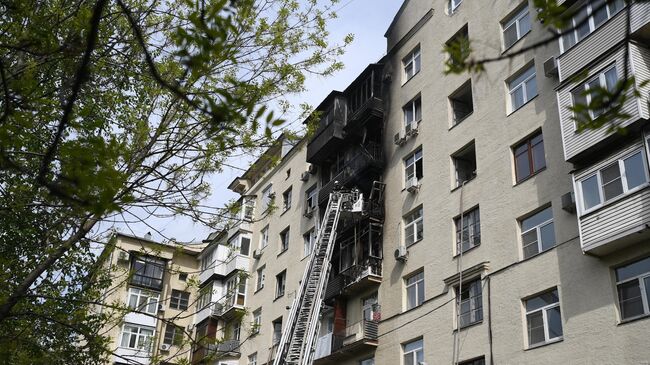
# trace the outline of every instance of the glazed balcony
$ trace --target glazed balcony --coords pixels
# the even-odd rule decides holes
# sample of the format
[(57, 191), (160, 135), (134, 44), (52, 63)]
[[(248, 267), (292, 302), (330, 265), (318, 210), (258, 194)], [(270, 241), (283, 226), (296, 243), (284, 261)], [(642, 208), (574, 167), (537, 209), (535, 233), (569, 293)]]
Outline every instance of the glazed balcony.
[(384, 113), (382, 95), (382, 73), (383, 65), (379, 64), (371, 64), (356, 78), (344, 92), (347, 99), (348, 110), (346, 124), (346, 132), (351, 133), (358, 131), (362, 131), (364, 126), (373, 123), (382, 123)]
[(209, 364), (222, 358), (227, 355), (231, 357), (240, 355), (240, 340), (231, 340), (224, 340), (217, 343), (207, 344), (200, 346), (196, 346), (192, 355), (192, 364)]
[(357, 356), (372, 350), (378, 346), (378, 321), (364, 319), (364, 320), (348, 325), (343, 331), (339, 332), (330, 333), (317, 339), (316, 350), (314, 356), (314, 364), (337, 364), (347, 359), (351, 359)]
[(370, 257), (364, 259), (359, 263), (354, 264), (329, 280), (326, 290), (324, 299), (327, 300), (337, 296), (345, 296), (364, 291), (370, 288), (380, 286), (382, 279), (382, 259), (378, 258)]
[(344, 128), (346, 123), (347, 105), (346, 99), (339, 93), (331, 93), (316, 110), (321, 114), (318, 127), (308, 144), (306, 161), (310, 163), (319, 164), (330, 155), (342, 146), (345, 136)]
[(223, 246), (218, 248), (217, 254), (220, 256), (230, 255), (230, 257), (226, 257), (225, 260), (218, 260), (212, 263), (212, 267), (209, 267), (201, 272), (199, 276), (199, 280), (202, 284), (213, 278), (223, 279), (236, 271), (245, 271), (249, 270), (250, 258), (247, 256), (236, 253), (222, 253), (222, 251), (230, 251), (226, 248), (222, 249)]
[(380, 145), (372, 143), (365, 146), (354, 155), (330, 181), (324, 184), (318, 193), (318, 201), (319, 205), (325, 204), (329, 200), (329, 195), (333, 190), (337, 182), (342, 187), (352, 187), (356, 184), (370, 184), (373, 182), (367, 178), (373, 175), (366, 173), (372, 170), (381, 171), (384, 162), (382, 150)]

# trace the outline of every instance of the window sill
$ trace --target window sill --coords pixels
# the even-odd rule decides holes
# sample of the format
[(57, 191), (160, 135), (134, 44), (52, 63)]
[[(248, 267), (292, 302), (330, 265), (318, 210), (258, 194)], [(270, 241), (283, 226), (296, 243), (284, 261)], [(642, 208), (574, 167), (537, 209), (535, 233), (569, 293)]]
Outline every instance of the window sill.
[(283, 215), (290, 210), (291, 207), (290, 206), (288, 207), (283, 207), (283, 209), (280, 215), (281, 216)]
[(542, 172), (546, 170), (547, 166), (545, 166), (540, 169), (536, 171), (532, 174), (528, 176), (520, 181), (516, 182), (513, 186), (513, 187), (521, 185), (525, 182), (531, 179), (536, 176)]
[(469, 118), (473, 115), (473, 111), (461, 119), (452, 124), (449, 128), (448, 131), (450, 131), (455, 128), (459, 125), (464, 121)]
[(288, 251), (288, 248), (285, 249), (281, 251), (277, 254), (277, 257), (281, 256), (283, 254)]
[[(472, 178), (465, 181), (464, 180), (464, 185), (466, 185), (470, 182), (475, 180), (477, 178), (478, 174), (475, 174)], [(462, 182), (461, 184), (451, 189), (450, 192), (453, 192), (460, 189), (463, 185)]]
[[(507, 113), (506, 117), (508, 117), (512, 115), (523, 108), (534, 100), (539, 96), (539, 90), (537, 90), (538, 94), (528, 100), (518, 108), (513, 110), (508, 113)], [(536, 78), (537, 74), (537, 72), (535, 75)]]
[(257, 288), (254, 292), (254, 294), (256, 294), (262, 290), (263, 288), (264, 290), (264, 286), (263, 286), (259, 288)]
[(509, 46), (504, 48), (502, 52), (501, 53), (502, 56), (507, 54), (508, 50), (509, 51), (519, 43), (522, 42), (520, 41), (526, 37), (526, 35), (530, 34), (532, 30), (530, 30), (524, 34), (512, 44)]
[(406, 243), (405, 246), (407, 248), (409, 248), (415, 245), (423, 240), (423, 238), (421, 238), (407, 245)]
[(616, 325), (619, 326), (624, 325), (641, 320), (649, 319), (650, 317), (650, 313), (646, 313), (646, 314), (641, 315), (627, 319), (622, 320)]
[(551, 340), (547, 342), (539, 343), (532, 345), (529, 346), (523, 349), (526, 351), (533, 350), (538, 348), (543, 347), (557, 343), (561, 342), (563, 341), (563, 337), (559, 337), (559, 338)]
[[(479, 243), (462, 252), (463, 255), (465, 255), (469, 252), (470, 252), (479, 247), (480, 247), (480, 241)], [(461, 253), (457, 253), (452, 257), (455, 259), (459, 257)]]
[(453, 330), (453, 333), (460, 331), (462, 332), (463, 331), (472, 327), (480, 325), (483, 323), (483, 319), (480, 320), (472, 323), (471, 323), (460, 328), (459, 329), (457, 328)]
[[(421, 72), (420, 71), (419, 69), (417, 72), (412, 75), (414, 76), (412, 76), (406, 80), (401, 84), (401, 87), (403, 87), (411, 80), (417, 75)], [(404, 72), (403, 68), (402, 70), (401, 69), (402, 73)]]
[(280, 299), (284, 297), (284, 294), (277, 296), (273, 299), (273, 302), (275, 302)]

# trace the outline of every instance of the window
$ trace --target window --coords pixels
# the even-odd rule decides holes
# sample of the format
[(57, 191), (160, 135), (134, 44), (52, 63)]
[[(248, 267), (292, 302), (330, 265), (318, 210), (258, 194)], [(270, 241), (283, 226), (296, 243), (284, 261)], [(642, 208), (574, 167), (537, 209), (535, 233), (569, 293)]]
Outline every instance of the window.
[(529, 346), (534, 346), (560, 340), (563, 335), (558, 293), (557, 288), (551, 291), (531, 298), (525, 301), (527, 325), (528, 341)]
[(477, 358), (469, 360), (464, 361), (459, 363), (459, 365), (485, 365), (485, 358), (483, 357), (479, 357), (481, 358)]
[(248, 356), (248, 365), (257, 365), (257, 352), (254, 353)]
[(479, 206), (463, 213), (462, 218), (459, 216), (455, 218), (456, 236), (456, 253), (459, 254), (479, 245), (481, 240), (480, 217)]
[(228, 244), (233, 253), (238, 253), (247, 257), (250, 253), (250, 242), (251, 242), (250, 238), (238, 234), (231, 238), (228, 242)]
[(420, 71), (421, 61), (420, 49), (419, 45), (401, 61), (402, 62), (404, 73), (404, 77), (403, 81), (404, 83), (412, 78), (416, 74)]
[(286, 175), (285, 180), (288, 180), (290, 178), (291, 174), (291, 170), (290, 168), (286, 170)]
[(283, 194), (283, 211), (290, 209), (292, 201), (292, 189), (290, 186)]
[(647, 183), (648, 179), (645, 163), (642, 150), (639, 150), (625, 157), (621, 158), (609, 165), (597, 171), (592, 175), (582, 179), (579, 184), (583, 213), (594, 209), (614, 198), (629, 193), (636, 188)]
[(473, 140), (468, 146), (464, 147), (453, 155), (451, 155), (455, 170), (455, 187), (460, 187), (464, 183), (469, 181), (476, 177), (476, 173), (477, 167), (475, 145)]
[(272, 340), (274, 345), (279, 343), (282, 335), (282, 318), (278, 318), (272, 322), (273, 332)]
[(507, 49), (528, 33), (531, 29), (531, 22), (527, 4), (526, 6), (502, 22), (504, 48)]
[(286, 279), (286, 270), (284, 270), (276, 276), (276, 298), (282, 297), (285, 293)]
[(478, 322), (482, 321), (483, 317), (482, 306), (482, 293), (481, 280), (477, 279), (471, 282), (456, 287), (456, 299), (459, 306), (458, 321), (459, 328), (462, 328)]
[(307, 190), (305, 196), (306, 194), (306, 207), (305, 211), (308, 212), (313, 212), (316, 208), (317, 204), (317, 200), (318, 192), (317, 187), (315, 184)]
[(151, 348), (152, 340), (154, 333), (155, 329), (151, 327), (141, 326), (127, 323), (123, 327), (120, 344), (120, 347), (135, 349), (141, 349), (149, 352)]
[(261, 325), (261, 321), (262, 309), (260, 308), (253, 312), (253, 319), (251, 333), (255, 334), (259, 333)]
[(255, 202), (254, 198), (250, 196), (246, 196), (243, 201), (242, 218), (243, 219), (249, 221), (251, 221), (254, 217), (254, 212)]
[(423, 339), (419, 339), (402, 345), (403, 352), (403, 365), (418, 365), (424, 362), (423, 343)]
[(182, 281), (187, 281), (188, 274), (186, 273), (181, 273), (183, 272), (179, 273), (179, 280)]
[(257, 273), (256, 290), (260, 290), (264, 287), (265, 277), (265, 265), (257, 269)]
[(339, 272), (343, 272), (350, 268), (354, 265), (356, 256), (355, 253), (355, 239), (354, 235), (340, 241), (339, 268)]
[(421, 99), (419, 96), (414, 99), (406, 104), (403, 108), (404, 120), (405, 127), (407, 131), (413, 129), (417, 129), (416, 123), (420, 121), (422, 117)]
[(405, 176), (406, 186), (408, 187), (410, 182), (418, 183), (422, 179), (423, 175), (422, 149), (418, 148), (415, 152), (410, 155), (404, 160), (405, 172)]
[(289, 246), (290, 228), (288, 227), (280, 233), (280, 253), (281, 253), (287, 250)]
[(457, 90), (452, 93), (449, 97), (449, 104), (451, 108), (452, 112), (452, 126), (454, 126), (462, 121), (466, 118), (473, 113), (473, 102), (472, 93), (471, 80), (468, 80)]
[(189, 302), (190, 293), (189, 292), (172, 289), (172, 292), (170, 300), (170, 308), (174, 309), (185, 310), (188, 308)]
[(516, 182), (519, 183), (532, 176), (546, 167), (545, 160), (545, 155), (543, 137), (541, 131), (534, 135), (514, 147), (513, 150), (515, 162), (515, 166)]
[(313, 250), (316, 237), (315, 236), (315, 231), (316, 230), (312, 229), (311, 230), (304, 234), (303, 237), (304, 244), (303, 257), (309, 256)]
[(536, 254), (549, 249), (555, 246), (555, 236), (552, 209), (550, 206), (521, 221), (521, 225), (523, 250), (524, 259), (530, 257)]
[(365, 359), (360, 361), (359, 364), (360, 365), (375, 365), (374, 358), (373, 356), (373, 358)]
[(200, 266), (201, 271), (204, 271), (212, 267), (213, 264), (212, 259), (214, 251), (213, 249), (209, 249), (206, 253), (201, 259), (201, 268)]
[(365, 320), (373, 321), (377, 320), (380, 315), (378, 311), (378, 305), (377, 292), (375, 292), (368, 297), (367, 297), (362, 300), (362, 318)]
[(604, 89), (611, 93), (615, 92), (618, 81), (618, 76), (616, 67), (614, 65), (593, 77), (572, 90), (572, 95), (574, 106), (579, 105), (589, 107), (588, 111), (589, 115), (593, 120), (606, 111), (604, 107), (609, 101), (605, 98), (598, 98), (598, 95), (601, 94)]
[(265, 211), (268, 210), (271, 205), (273, 199), (272, 184), (270, 184), (262, 190), (262, 207), (263, 205)]
[(606, 5), (604, 0), (593, 0), (588, 2), (575, 12), (572, 18), (568, 23), (568, 27), (573, 30), (561, 37), (561, 48), (562, 52), (567, 50), (579, 42), (605, 22), (619, 12), (623, 8), (625, 4), (623, 0), (609, 0)]
[(130, 288), (129, 293), (128, 304), (129, 308), (139, 311), (151, 314), (157, 314), (158, 310), (159, 294), (147, 290), (136, 288)]
[(469, 39), (468, 24), (466, 24), (446, 42), (444, 47), (447, 52), (447, 58), (445, 63), (446, 67), (446, 71), (451, 71), (455, 70), (465, 62), (470, 55), (470, 44)]
[(226, 282), (226, 289), (227, 303), (229, 306), (233, 306), (244, 307), (246, 300), (246, 291), (247, 279), (241, 275), (237, 274)]
[(199, 290), (200, 294), (200, 296), (197, 302), (197, 306), (198, 310), (200, 310), (206, 307), (210, 304), (212, 297), (213, 284), (211, 282)]
[(419, 206), (416, 210), (404, 217), (404, 229), (405, 245), (409, 246), (419, 241), (423, 238), (423, 208)]
[(462, 0), (448, 0), (448, 14), (452, 14), (455, 12), (462, 2)]
[(616, 270), (617, 289), (618, 293), (619, 307), (621, 314), (621, 319), (626, 320), (650, 314), (650, 257), (646, 258), (618, 268)]
[(132, 268), (133, 274), (131, 281), (132, 284), (146, 287), (159, 290), (162, 288), (162, 280), (166, 263), (164, 260), (150, 257), (138, 257), (133, 262)]
[(412, 308), (416, 307), (422, 304), (424, 300), (424, 274), (422, 270), (420, 272), (411, 276), (406, 279), (406, 296), (407, 294), (406, 309), (408, 310)]
[(260, 249), (261, 249), (265, 248), (268, 244), (269, 240), (269, 226), (267, 225), (261, 230), (260, 235)]
[(183, 334), (184, 330), (183, 327), (177, 326), (171, 323), (166, 323), (165, 331), (163, 341), (164, 344), (170, 345), (174, 345), (178, 346), (182, 344), (183, 340)]
[(534, 64), (528, 67), (508, 81), (508, 86), (510, 98), (510, 112), (513, 112), (520, 108), (534, 97), (537, 96), (537, 88), (535, 67)]
[(237, 320), (234, 321), (232, 328), (232, 333), (231, 338), (234, 340), (240, 340), (241, 336), (241, 322), (240, 322)]

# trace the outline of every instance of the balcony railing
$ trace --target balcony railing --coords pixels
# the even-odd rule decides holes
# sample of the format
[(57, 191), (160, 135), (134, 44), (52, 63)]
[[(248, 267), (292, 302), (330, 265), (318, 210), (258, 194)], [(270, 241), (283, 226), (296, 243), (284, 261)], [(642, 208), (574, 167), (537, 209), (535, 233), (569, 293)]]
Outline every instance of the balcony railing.
[(382, 277), (382, 259), (373, 257), (369, 257), (364, 259), (360, 262), (352, 266), (341, 273), (345, 278), (344, 285), (348, 286), (370, 276)]
[(383, 163), (383, 153), (380, 145), (373, 143), (371, 143), (366, 145), (344, 165), (340, 172), (321, 188), (318, 194), (319, 205), (320, 204), (324, 203), (329, 197), (337, 182), (340, 186), (345, 186), (360, 176), (367, 169), (371, 167), (382, 167)]
[(341, 331), (327, 334), (318, 338), (314, 358), (317, 359), (329, 357), (334, 358), (344, 357), (348, 354), (352, 355), (357, 350), (365, 348), (369, 346), (377, 346), (378, 334), (378, 321), (364, 319), (364, 320), (351, 324)]
[(331, 277), (326, 288), (324, 299), (327, 300), (339, 295), (345, 294), (348, 292), (356, 292), (370, 286), (379, 284), (382, 276), (382, 259), (371, 257), (362, 260), (362, 261), (346, 269), (338, 275)]

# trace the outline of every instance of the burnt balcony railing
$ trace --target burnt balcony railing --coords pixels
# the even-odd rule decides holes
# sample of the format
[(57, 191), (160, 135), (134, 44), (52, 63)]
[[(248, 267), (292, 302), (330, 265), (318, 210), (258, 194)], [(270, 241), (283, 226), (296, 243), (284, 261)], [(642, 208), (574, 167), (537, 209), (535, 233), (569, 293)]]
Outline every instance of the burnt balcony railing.
[(356, 110), (351, 113), (346, 124), (346, 130), (351, 131), (354, 129), (358, 129), (370, 121), (381, 121), (383, 118), (383, 102), (380, 98), (372, 97), (362, 103)]
[(344, 331), (334, 333), (332, 337), (332, 353), (342, 349), (347, 346), (363, 342), (377, 341), (378, 337), (378, 321), (365, 319), (355, 323), (346, 327)]
[(320, 163), (328, 156), (342, 145), (345, 135), (344, 129), (345, 123), (337, 120), (331, 122), (321, 130), (317, 131), (317, 133), (308, 144), (306, 160), (311, 163)]
[(362, 260), (361, 262), (351, 266), (351, 267), (341, 273), (345, 278), (344, 282), (344, 286), (348, 286), (370, 276), (382, 277), (382, 259), (373, 257), (369, 257)]
[(339, 173), (321, 188), (318, 194), (318, 198), (319, 204), (325, 203), (328, 199), (337, 182), (341, 186), (346, 186), (362, 175), (365, 170), (372, 167), (379, 168), (383, 167), (383, 153), (380, 145), (373, 143), (366, 145), (353, 157), (346, 163)]
[(345, 294), (351, 291), (357, 291), (363, 289), (361, 288), (379, 284), (382, 277), (382, 259), (374, 257), (370, 257), (364, 259), (360, 262), (353, 265), (337, 275), (330, 277), (325, 293), (324, 299), (327, 300), (339, 295)]

